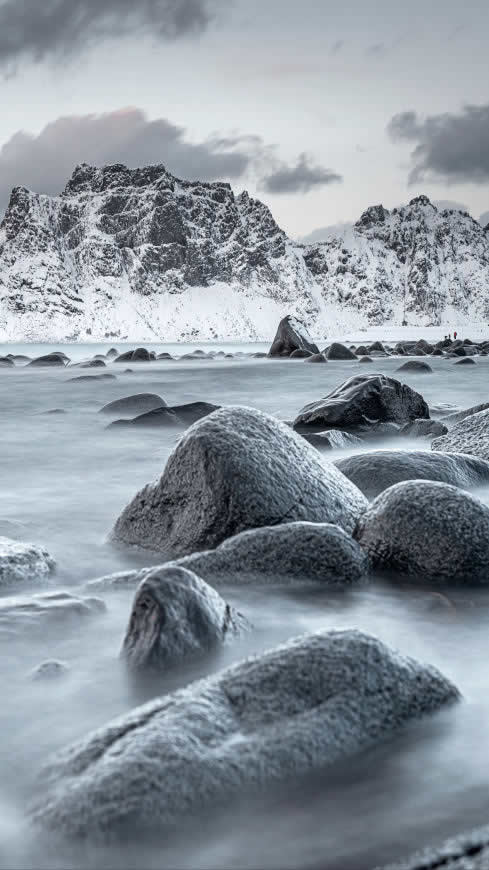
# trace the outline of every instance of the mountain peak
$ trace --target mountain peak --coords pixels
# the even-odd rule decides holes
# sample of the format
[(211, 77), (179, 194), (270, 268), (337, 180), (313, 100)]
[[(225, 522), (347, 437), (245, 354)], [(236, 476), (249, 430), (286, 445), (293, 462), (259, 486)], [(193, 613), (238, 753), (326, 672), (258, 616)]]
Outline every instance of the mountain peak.
[(437, 209), (436, 206), (432, 203), (428, 196), (422, 194), (410, 200), (409, 205), (414, 207), (418, 206), (425, 207), (430, 206), (436, 213)]

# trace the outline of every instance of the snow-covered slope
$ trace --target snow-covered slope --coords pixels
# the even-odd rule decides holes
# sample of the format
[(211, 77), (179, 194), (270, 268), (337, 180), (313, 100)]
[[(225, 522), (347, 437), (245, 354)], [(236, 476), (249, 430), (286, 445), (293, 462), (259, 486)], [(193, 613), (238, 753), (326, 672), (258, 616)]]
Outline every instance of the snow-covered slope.
[(0, 232), (0, 340), (101, 340), (107, 338), (166, 341), (223, 338), (269, 340), (285, 313), (302, 319), (314, 335), (326, 335), (350, 328), (387, 323), (435, 324), (467, 321), (483, 318), (489, 322), (489, 234), (465, 212), (438, 212), (424, 196), (391, 213), (379, 206), (368, 209), (355, 226), (321, 244), (303, 245), (292, 242), (275, 222), (267, 207), (244, 192), (236, 197), (227, 183), (186, 182), (176, 179), (160, 165), (132, 171), (119, 164), (98, 169), (81, 164), (59, 197), (48, 197), (15, 187)]

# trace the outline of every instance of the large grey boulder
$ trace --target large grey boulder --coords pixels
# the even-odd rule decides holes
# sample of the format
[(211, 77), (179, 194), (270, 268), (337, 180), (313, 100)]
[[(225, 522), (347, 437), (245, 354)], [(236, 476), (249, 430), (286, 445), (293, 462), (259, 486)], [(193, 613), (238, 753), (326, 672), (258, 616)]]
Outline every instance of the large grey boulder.
[(29, 641), (34, 635), (45, 639), (66, 626), (71, 627), (87, 619), (91, 619), (105, 612), (106, 606), (102, 600), (92, 595), (86, 596), (72, 594), (68, 592), (58, 591), (31, 596), (19, 595), (0, 598), (0, 640), (11, 640), (16, 637), (26, 637)]
[(190, 570), (170, 564), (149, 571), (137, 590), (123, 644), (122, 654), (129, 667), (136, 670), (148, 668), (162, 670), (187, 659), (204, 655), (249, 629), (250, 625), (244, 617), (227, 603), (212, 587)]
[(468, 489), (489, 483), (489, 462), (467, 455), (455, 453), (435, 453), (428, 450), (422, 451), (383, 450), (356, 454), (348, 457), (337, 459), (334, 464), (370, 499), (397, 483), (408, 480), (428, 480), (446, 483), (464, 489)]
[(269, 357), (289, 357), (293, 351), (300, 350), (306, 350), (313, 354), (319, 353), (319, 348), (311, 339), (306, 328), (303, 323), (289, 314), (280, 321), (277, 331), (269, 352)]
[(105, 405), (100, 409), (99, 413), (111, 414), (115, 415), (122, 414), (142, 414), (160, 407), (166, 406), (166, 402), (158, 394), (144, 393), (141, 393), (121, 398), (113, 401)]
[(4, 537), (0, 537), (0, 586), (21, 583), (37, 583), (46, 581), (55, 569), (56, 563), (53, 557), (42, 547), (35, 544), (20, 542)]
[(411, 360), (404, 363), (396, 369), (396, 372), (410, 372), (414, 374), (433, 373), (433, 371), (431, 367), (428, 363), (416, 360)]
[(33, 367), (65, 367), (69, 360), (67, 356), (60, 352), (54, 352), (31, 360), (27, 365)]
[(349, 429), (372, 424), (374, 422), (392, 422), (402, 424), (417, 418), (429, 418), (429, 409), (422, 396), (410, 387), (393, 378), (380, 374), (353, 376), (325, 397), (303, 407), (294, 422), (294, 427), (298, 428), (313, 427), (317, 430), (323, 430), (331, 427)]
[(437, 438), (431, 443), (432, 450), (447, 452), (451, 451), (467, 453), (484, 459), (489, 460), (489, 410), (484, 410), (477, 413), (469, 415), (455, 424), (446, 435)]
[(399, 483), (382, 492), (359, 520), (355, 537), (368, 554), (374, 568), (395, 572), (425, 584), (455, 584), (479, 586), (489, 585), (489, 508), (469, 493), (444, 483), (416, 480)]
[(114, 540), (164, 553), (167, 558), (176, 558), (201, 550), (214, 548), (227, 538), (247, 529), (300, 520), (335, 523), (350, 533), (366, 504), (365, 496), (332, 465), (321, 462), (320, 454), (284, 423), (257, 410), (243, 407), (226, 407), (212, 413), (191, 426), (180, 440), (170, 456), (160, 481), (145, 486), (133, 499), (118, 518), (112, 533)]
[(460, 698), (457, 689), (437, 670), (400, 655), (375, 638), (352, 630), (324, 632), (299, 638), (257, 657), (251, 658), (178, 691), (141, 706), (58, 753), (43, 769), (31, 810), (33, 821), (44, 830), (70, 837), (91, 839), (121, 837), (139, 829), (161, 830), (184, 821), (202, 807), (208, 808), (277, 783), (284, 782), (354, 755), (392, 735), (410, 721), (436, 711)]
[(114, 361), (115, 363), (132, 362), (147, 362), (155, 358), (155, 354), (151, 354), (146, 348), (137, 348), (137, 349), (124, 352), (117, 357)]

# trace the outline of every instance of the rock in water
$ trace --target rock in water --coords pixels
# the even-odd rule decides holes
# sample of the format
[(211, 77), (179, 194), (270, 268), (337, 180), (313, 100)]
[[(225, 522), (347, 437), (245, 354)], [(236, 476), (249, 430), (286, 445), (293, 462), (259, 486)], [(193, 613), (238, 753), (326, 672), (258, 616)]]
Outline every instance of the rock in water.
[(251, 658), (167, 696), (136, 709), (62, 751), (46, 765), (40, 777), (39, 793), (30, 811), (37, 825), (68, 837), (89, 838), (123, 837), (126, 830), (161, 829), (183, 822), (203, 806), (211, 807), (243, 796), (246, 792), (288, 781), (355, 754), (392, 735), (410, 721), (436, 711), (460, 698), (457, 690), (439, 671), (396, 653), (377, 639), (352, 630), (324, 632), (299, 638), (255, 658)]
[(55, 352), (37, 358), (26, 364), (32, 367), (65, 367), (68, 359), (63, 353)]
[(479, 586), (489, 585), (489, 508), (470, 494), (453, 486), (443, 483), (414, 480), (396, 484), (380, 494), (358, 522), (355, 537), (368, 554), (374, 568), (396, 572), (425, 584), (457, 584)]
[(148, 571), (137, 591), (133, 604), (129, 623), (124, 640), (122, 654), (131, 669), (164, 669), (186, 659), (204, 655), (251, 627), (246, 619), (223, 600), (215, 590), (190, 570), (172, 564)]
[(371, 424), (375, 422), (385, 422), (404, 423), (417, 418), (429, 418), (429, 409), (422, 396), (410, 387), (392, 378), (379, 374), (353, 376), (324, 398), (306, 405), (299, 413), (294, 423), (295, 428), (313, 427), (317, 430), (332, 428), (354, 428)]
[(43, 638), (50, 637), (55, 632), (67, 625), (71, 627), (86, 619), (91, 618), (105, 612), (106, 606), (102, 600), (94, 596), (86, 597), (60, 591), (29, 596), (12, 596), (0, 598), (0, 640), (9, 640), (17, 636), (25, 636), (30, 640), (34, 634)]
[(444, 417), (444, 422), (450, 426), (454, 424), (459, 422), (467, 417), (471, 416), (481, 411), (489, 409), (489, 401), (457, 412), (446, 414)]
[(432, 443), (432, 450), (446, 452), (461, 452), (489, 460), (489, 409), (465, 417), (454, 425), (447, 434), (435, 439)]
[(289, 357), (293, 351), (300, 350), (308, 351), (312, 354), (319, 353), (319, 348), (312, 341), (304, 324), (294, 317), (288, 315), (281, 320), (278, 327), (277, 332), (269, 352), (270, 357)]
[(311, 354), (306, 357), (308, 358), (305, 358), (305, 362), (312, 363), (324, 363), (328, 362), (328, 361), (323, 353), (317, 353), (315, 354)]
[(407, 423), (399, 430), (399, 434), (403, 436), (419, 438), (440, 436), (448, 432), (448, 428), (441, 422), (428, 419), (417, 419)]
[(123, 414), (142, 414), (160, 407), (166, 406), (166, 402), (158, 394), (144, 393), (136, 394), (118, 399), (107, 404), (100, 409), (99, 413), (114, 414), (114, 415)]
[(14, 368), (15, 366), (14, 360), (8, 357), (0, 357), (0, 367), (5, 368)]
[(348, 457), (337, 459), (334, 464), (369, 498), (373, 498), (395, 484), (407, 480), (421, 479), (446, 483), (464, 489), (480, 486), (489, 483), (489, 462), (467, 455), (455, 453), (444, 454), (425, 451), (382, 450), (356, 454)]
[(137, 349), (128, 351), (123, 353), (117, 357), (114, 361), (115, 363), (132, 362), (146, 362), (151, 361), (152, 357), (150, 353), (146, 348), (137, 348)]
[(132, 425), (152, 427), (170, 426), (175, 425), (185, 427), (190, 425), (221, 407), (205, 402), (194, 402), (187, 404), (163, 408), (157, 408), (151, 411), (141, 414), (130, 421)]
[(38, 666), (32, 670), (30, 676), (32, 680), (40, 681), (56, 680), (66, 675), (69, 671), (69, 667), (62, 662), (55, 660), (48, 660), (43, 662)]
[(34, 544), (20, 542), (4, 537), (0, 537), (0, 586), (21, 582), (26, 583), (30, 582), (37, 583), (45, 580), (55, 571), (56, 563), (52, 556), (42, 547)]
[(247, 529), (299, 520), (335, 523), (351, 533), (359, 515), (367, 504), (363, 495), (331, 464), (323, 464), (318, 452), (282, 422), (257, 410), (243, 407), (226, 407), (218, 410), (194, 424), (182, 437), (169, 458), (161, 479), (140, 491), (122, 513), (116, 523), (112, 535), (115, 540), (164, 553), (169, 558), (176, 558), (196, 551), (213, 548), (229, 537)]
[(301, 433), (302, 437), (319, 450), (340, 449), (363, 444), (362, 439), (357, 436), (350, 433), (332, 429), (321, 432), (311, 432), (305, 431)]
[(450, 839), (435, 847), (429, 847), (409, 858), (383, 868), (383, 870), (489, 870), (489, 826), (486, 827), (466, 833)]
[(357, 360), (356, 354), (344, 345), (340, 343), (333, 343), (327, 350), (323, 351), (324, 355), (329, 360)]
[(311, 352), (305, 349), (299, 349), (299, 348), (291, 352), (290, 357), (292, 359), (305, 359), (313, 355)]
[(396, 369), (396, 372), (428, 373), (433, 373), (431, 366), (425, 362), (421, 362), (417, 360), (411, 360), (406, 362)]

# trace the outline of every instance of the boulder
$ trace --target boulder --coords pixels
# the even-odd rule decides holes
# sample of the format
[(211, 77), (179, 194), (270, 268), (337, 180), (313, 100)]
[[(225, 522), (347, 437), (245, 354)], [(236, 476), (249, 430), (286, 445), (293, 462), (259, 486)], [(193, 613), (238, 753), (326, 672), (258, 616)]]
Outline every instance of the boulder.
[(368, 356), (363, 356), (359, 358), (358, 362), (363, 363), (372, 363), (373, 361), (372, 357)]
[(102, 368), (106, 367), (106, 363), (100, 359), (95, 358), (80, 364), (80, 368)]
[(380, 493), (397, 483), (408, 480), (427, 480), (445, 483), (465, 489), (477, 487), (489, 483), (489, 462), (459, 453), (435, 453), (428, 450), (422, 451), (383, 450), (357, 454), (336, 460), (335, 465), (369, 498), (374, 498)]
[(166, 352), (159, 353), (156, 357), (157, 360), (163, 360), (174, 361), (174, 357), (170, 355), (170, 354)]
[(325, 363), (328, 361), (323, 353), (318, 353), (314, 354), (311, 354), (307, 356), (304, 361), (310, 363)]
[(14, 360), (8, 357), (0, 357), (0, 368), (14, 368), (15, 366)]
[(115, 420), (105, 428), (110, 429), (115, 427), (124, 428), (135, 426), (143, 426), (157, 428), (184, 428), (183, 422), (178, 418), (176, 414), (167, 407), (160, 407), (131, 419), (124, 418)]
[(467, 354), (465, 348), (462, 346), (456, 346), (452, 345), (451, 354), (453, 356), (465, 357)]
[(118, 350), (114, 348), (110, 348), (106, 355), (107, 358), (114, 358), (120, 355)]
[(35, 367), (64, 367), (69, 360), (63, 353), (55, 352), (31, 360), (27, 365)]
[(164, 408), (157, 408), (152, 411), (142, 414), (130, 421), (131, 425), (153, 427), (159, 427), (176, 426), (187, 427), (202, 418), (219, 409), (219, 406), (204, 402), (194, 402), (181, 405)]
[(441, 422), (429, 419), (418, 419), (405, 424), (399, 431), (399, 435), (411, 437), (433, 437), (442, 435), (448, 432), (448, 427)]
[(399, 574), (423, 584), (482, 586), (489, 585), (489, 507), (468, 493), (449, 484), (420, 480), (411, 480), (396, 484), (378, 495), (358, 523), (354, 536), (368, 554), (374, 568)]
[(21, 583), (37, 583), (46, 581), (55, 569), (56, 563), (52, 556), (42, 547), (34, 544), (15, 541), (5, 537), (0, 537), (0, 588), (6, 585)]
[(200, 657), (212, 651), (250, 628), (249, 624), (243, 616), (223, 600), (219, 593), (193, 572), (185, 568), (171, 564), (148, 571), (136, 593), (122, 649), (122, 655), (129, 667), (134, 670), (149, 668), (163, 670), (186, 659)]
[(148, 362), (153, 358), (148, 350), (144, 348), (137, 348), (137, 349), (128, 351), (121, 354), (114, 360), (115, 363), (134, 362)]
[(327, 430), (319, 433), (306, 431), (301, 434), (304, 439), (319, 450), (326, 450), (347, 448), (353, 446), (361, 445), (363, 443), (362, 439), (357, 436), (350, 433), (339, 430)]
[(447, 434), (435, 439), (432, 443), (432, 450), (446, 452), (462, 452), (489, 460), (489, 408), (467, 416), (454, 425)]
[(62, 662), (55, 660), (46, 660), (31, 671), (30, 678), (35, 681), (47, 681), (56, 680), (66, 675), (69, 671), (69, 667)]
[(489, 409), (489, 401), (463, 410), (452, 413), (450, 413), (444, 417), (444, 422), (450, 426), (461, 421), (468, 417), (478, 413), (478, 412), (483, 411)]
[(294, 350), (306, 350), (313, 354), (318, 353), (319, 349), (310, 337), (306, 328), (299, 320), (289, 314), (280, 321), (277, 331), (269, 352), (269, 357), (289, 357)]
[(375, 351), (385, 352), (385, 348), (381, 342), (379, 341), (375, 341), (369, 346), (368, 351), (369, 353)]
[(356, 360), (357, 358), (356, 354), (344, 345), (336, 342), (331, 344), (329, 348), (323, 352), (328, 360)]
[(141, 414), (152, 410), (158, 408), (166, 406), (166, 402), (158, 394), (144, 393), (140, 393), (121, 398), (113, 401), (105, 405), (100, 409), (99, 413), (111, 414), (115, 415), (122, 414)]
[(105, 380), (111, 380), (116, 379), (116, 375), (109, 373), (102, 373), (104, 374), (92, 375), (83, 375), (68, 379), (68, 382), (91, 382)]
[(368, 348), (362, 345), (357, 347), (355, 352), (357, 357), (360, 356), (367, 356), (369, 352)]
[(300, 359), (304, 359), (309, 357), (313, 355), (310, 351), (307, 350), (302, 348), (299, 348), (295, 350), (290, 354), (290, 358), (293, 359), (297, 358)]
[(374, 422), (392, 422), (402, 424), (418, 418), (429, 418), (429, 409), (422, 396), (410, 387), (393, 378), (380, 374), (353, 376), (325, 397), (302, 408), (294, 422), (294, 428), (314, 428), (318, 431), (330, 428), (354, 429), (360, 426), (370, 425)]
[(172, 829), (202, 809), (224, 805), (247, 794), (289, 781), (351, 757), (391, 736), (408, 723), (458, 701), (458, 691), (438, 670), (396, 653), (376, 638), (354, 630), (322, 632), (302, 637), (136, 708), (55, 755), (42, 769), (30, 810), (31, 819), (40, 830), (89, 841), (124, 838), (129, 832)]
[(453, 364), (455, 365), (476, 365), (476, 361), (471, 357), (466, 357), (458, 360)]
[(171, 559), (197, 551), (216, 547), (225, 539), (247, 529), (299, 520), (336, 523), (350, 533), (366, 503), (362, 494), (331, 464), (322, 464), (319, 453), (284, 423), (257, 410), (243, 407), (224, 407), (201, 419), (187, 430), (171, 454), (161, 478), (157, 483), (148, 485), (136, 495), (117, 520), (112, 535), (114, 540), (164, 553)]
[(428, 363), (415, 360), (409, 360), (396, 369), (396, 372), (428, 373), (432, 373), (433, 371), (431, 367)]
[(106, 606), (102, 600), (91, 595), (87, 597), (60, 591), (29, 596), (16, 596), (0, 598), (0, 640), (10, 640), (16, 637), (31, 639), (33, 635), (45, 639), (61, 628), (78, 624), (80, 620), (90, 619), (105, 612)]

